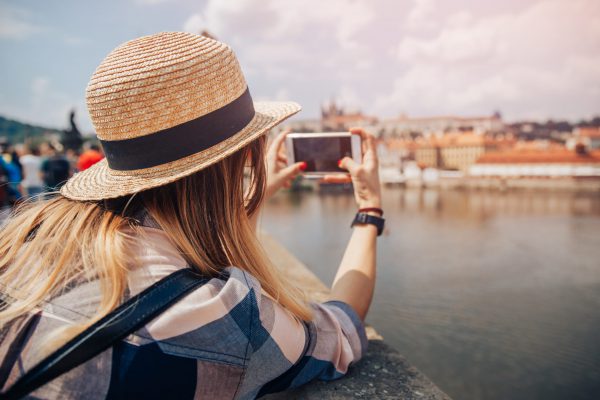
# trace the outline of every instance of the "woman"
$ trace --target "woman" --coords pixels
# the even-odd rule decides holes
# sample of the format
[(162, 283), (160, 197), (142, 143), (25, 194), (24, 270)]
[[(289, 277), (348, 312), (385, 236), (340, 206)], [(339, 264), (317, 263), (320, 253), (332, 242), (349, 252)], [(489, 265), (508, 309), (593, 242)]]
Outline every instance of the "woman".
[[(278, 274), (262, 251), (255, 234), (257, 217), (264, 200), (300, 173), (302, 162), (284, 167), (280, 153), (285, 133), (276, 137), (267, 152), (265, 132), (300, 109), (295, 103), (253, 103), (237, 61), (229, 46), (204, 37), (182, 33), (161, 33), (127, 42), (110, 53), (94, 73), (86, 92), (89, 111), (107, 158), (71, 178), (56, 197), (17, 212), (3, 228), (0, 244), (0, 280), (7, 305), (0, 313), (2, 330), (0, 350), (3, 385), (6, 389), (36, 362), (124, 301), (180, 268), (192, 268), (211, 279), (130, 337), (32, 393), (35, 398), (235, 398), (246, 399), (294, 387), (316, 378), (326, 380), (341, 377), (365, 352), (366, 338), (362, 322), (371, 301), (375, 271), (376, 226), (368, 224), (356, 225), (332, 288), (331, 303), (307, 304), (299, 291)], [(363, 139), (364, 159), (360, 166), (347, 157), (340, 162), (351, 174), (359, 207), (380, 208), (380, 191), (372, 136), (356, 129)], [(348, 177), (329, 176), (328, 181), (343, 180)]]

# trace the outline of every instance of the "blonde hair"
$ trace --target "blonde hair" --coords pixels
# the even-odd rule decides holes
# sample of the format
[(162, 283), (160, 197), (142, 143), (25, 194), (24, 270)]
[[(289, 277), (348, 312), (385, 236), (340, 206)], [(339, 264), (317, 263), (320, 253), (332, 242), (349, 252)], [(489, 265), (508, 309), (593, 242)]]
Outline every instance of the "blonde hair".
[[(87, 327), (119, 305), (125, 294), (128, 270), (132, 267), (130, 250), (139, 232), (139, 222), (131, 217), (145, 211), (163, 230), (190, 266), (206, 276), (216, 276), (226, 267), (232, 265), (243, 269), (258, 279), (264, 291), (300, 320), (310, 320), (311, 313), (300, 290), (282, 277), (269, 260), (259, 243), (250, 221), (262, 202), (265, 188), (266, 170), (264, 158), (265, 140), (264, 136), (225, 159), (192, 175), (163, 186), (118, 199), (90, 202), (73, 201), (61, 196), (42, 202), (28, 204), (16, 212), (2, 229), (0, 240), (0, 285), (10, 299), (0, 313), (0, 326), (41, 306), (43, 302), (84, 281), (99, 280), (102, 295), (100, 304), (91, 319), (62, 331), (62, 341)], [(250, 182), (245, 190), (244, 173), (249, 159)]]

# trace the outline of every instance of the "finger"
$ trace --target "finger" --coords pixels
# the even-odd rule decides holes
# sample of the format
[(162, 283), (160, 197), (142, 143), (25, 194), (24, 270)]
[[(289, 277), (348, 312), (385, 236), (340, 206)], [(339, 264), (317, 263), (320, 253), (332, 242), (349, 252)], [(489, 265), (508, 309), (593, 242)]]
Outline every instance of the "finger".
[(281, 145), (280, 149), (277, 154), (279, 156), (287, 157), (286, 147), (285, 142)]
[(289, 129), (285, 129), (276, 136), (273, 140), (270, 147), (269, 146), (268, 154), (272, 157), (276, 156), (280, 151), (282, 144), (285, 141), (286, 135), (292, 131)]
[(276, 167), (275, 171), (279, 171), (284, 168), (288, 166), (288, 164), (277, 160)]
[(371, 151), (375, 152), (375, 145), (374, 136), (366, 131), (362, 128), (350, 128), (350, 132), (357, 135), (361, 136), (361, 142), (363, 149), (363, 154)]
[(283, 162), (283, 163), (287, 164), (288, 160), (287, 156), (279, 154), (277, 157), (277, 161)]
[(351, 134), (359, 135), (361, 137), (362, 141), (365, 141), (367, 137), (368, 133), (362, 128), (358, 127), (353, 127), (349, 129), (349, 130)]
[(350, 174), (355, 175), (360, 167), (360, 164), (357, 163), (349, 157), (345, 157), (340, 160), (339, 167), (348, 171)]
[(352, 177), (347, 174), (333, 174), (329, 175), (325, 175), (321, 180), (321, 182), (330, 183), (349, 183), (353, 180), (350, 178)]
[(279, 176), (280, 176), (285, 179), (290, 178), (292, 178), (299, 174), (305, 167), (305, 162), (298, 162), (281, 169), (279, 172)]

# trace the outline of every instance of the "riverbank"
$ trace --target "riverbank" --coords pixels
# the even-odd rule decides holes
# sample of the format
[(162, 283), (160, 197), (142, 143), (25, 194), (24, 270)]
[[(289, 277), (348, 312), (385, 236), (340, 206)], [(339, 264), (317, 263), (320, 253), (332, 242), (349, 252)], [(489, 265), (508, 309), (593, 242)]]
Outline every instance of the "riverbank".
[[(314, 382), (297, 389), (265, 397), (270, 400), (301, 399), (337, 400), (363, 398), (367, 399), (446, 400), (451, 399), (423, 374), (414, 367), (382, 338), (372, 327), (367, 327), (367, 334), (369, 341), (369, 347), (367, 353), (359, 363), (351, 367), (347, 375), (343, 378), (333, 382)], [(282, 272), (307, 291), (311, 299), (318, 301), (328, 300), (329, 289), (303, 264), (268, 233), (261, 232), (260, 236), (261, 242), (274, 264), (278, 266)]]
[[(549, 192), (579, 192), (600, 193), (600, 177), (522, 177), (475, 177), (458, 175), (454, 173), (441, 176), (436, 175), (432, 178), (407, 179), (399, 173), (394, 177), (381, 171), (381, 183), (387, 187), (396, 187), (414, 189), (428, 189), (487, 190), (503, 191), (512, 190)], [(352, 186), (348, 184), (328, 184), (320, 185), (317, 181), (305, 179), (297, 183), (294, 190), (299, 191), (339, 192), (343, 191), (352, 192)]]
[(579, 192), (583, 191), (588, 192), (600, 192), (600, 178), (579, 178), (575, 177), (553, 178), (510, 178), (488, 177), (484, 178), (472, 177), (464, 177), (462, 178), (444, 178), (429, 182), (425, 181), (407, 181), (405, 186), (412, 187), (419, 187), (449, 189), (469, 189), (498, 190), (502, 191), (509, 190), (531, 190), (552, 191)]

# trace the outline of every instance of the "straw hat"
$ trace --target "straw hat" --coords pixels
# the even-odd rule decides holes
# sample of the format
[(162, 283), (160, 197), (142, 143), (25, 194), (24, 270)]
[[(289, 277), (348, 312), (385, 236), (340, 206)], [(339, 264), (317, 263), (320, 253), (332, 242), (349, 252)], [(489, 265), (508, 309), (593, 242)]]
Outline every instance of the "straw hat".
[(111, 52), (98, 67), (88, 85), (86, 94), (88, 110), (106, 156), (104, 160), (73, 176), (61, 189), (61, 194), (68, 198), (78, 200), (98, 200), (118, 197), (167, 184), (198, 171), (230, 155), (264, 134), (271, 128), (300, 110), (300, 106), (292, 102), (253, 102), (238, 62), (230, 47), (213, 39), (188, 33), (166, 32), (139, 38), (125, 43)]

